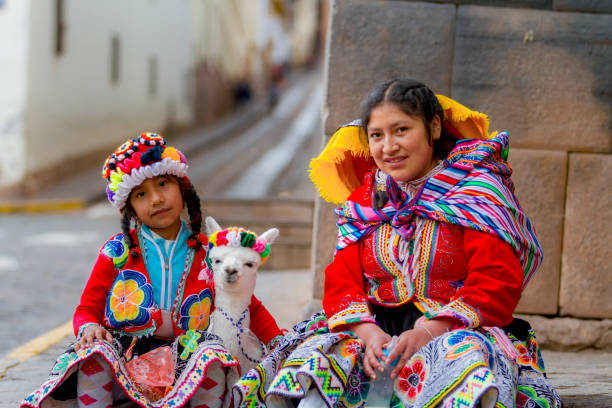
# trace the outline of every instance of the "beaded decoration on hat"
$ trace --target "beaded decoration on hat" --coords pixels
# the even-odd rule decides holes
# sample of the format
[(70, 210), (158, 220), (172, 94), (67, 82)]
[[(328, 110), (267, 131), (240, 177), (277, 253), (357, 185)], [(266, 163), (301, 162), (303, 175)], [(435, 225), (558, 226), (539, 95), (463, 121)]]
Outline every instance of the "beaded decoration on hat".
[(146, 179), (162, 175), (171, 175), (181, 178), (187, 177), (188, 166), (185, 157), (179, 150), (167, 145), (165, 139), (155, 133), (142, 133), (139, 137), (129, 140), (116, 149), (106, 160), (102, 172), (102, 176), (108, 182), (106, 190), (108, 199), (113, 206), (120, 210), (124, 207), (132, 189), (140, 185)]
[(209, 250), (216, 246), (244, 247), (252, 249), (260, 255), (262, 264), (266, 261), (270, 253), (270, 244), (263, 238), (259, 237), (253, 232), (240, 227), (231, 227), (226, 229), (214, 232), (208, 237), (209, 241), (208, 244)]

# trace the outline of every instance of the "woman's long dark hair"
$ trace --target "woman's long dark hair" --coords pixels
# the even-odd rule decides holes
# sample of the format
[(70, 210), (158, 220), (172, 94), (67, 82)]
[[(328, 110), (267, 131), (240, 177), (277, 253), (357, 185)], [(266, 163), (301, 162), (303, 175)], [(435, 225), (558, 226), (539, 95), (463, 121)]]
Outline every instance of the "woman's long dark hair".
[(438, 140), (433, 141), (434, 155), (440, 159), (444, 159), (453, 148), (457, 140), (448, 133), (444, 127), (444, 112), (437, 98), (431, 89), (422, 83), (413, 79), (395, 79), (376, 86), (364, 100), (361, 107), (361, 122), (366, 134), (372, 111), (377, 107), (385, 103), (391, 103), (398, 107), (405, 113), (411, 116), (420, 118), (423, 122), (428, 133), (430, 145), (432, 143), (431, 130), (431, 123), (436, 115), (440, 118), (441, 126), (441, 134)]
[[(191, 234), (188, 238), (187, 243), (190, 248), (196, 248), (202, 244), (199, 238), (202, 222), (201, 201), (192, 183), (186, 177), (181, 179), (177, 179), (180, 187), (182, 197), (190, 219), (189, 223), (191, 230)], [(132, 207), (129, 203), (129, 197), (122, 211), (121, 224), (121, 228), (132, 257), (139, 256), (135, 250), (137, 245), (132, 238), (130, 232), (132, 225), (132, 220), (136, 220), (136, 215)]]

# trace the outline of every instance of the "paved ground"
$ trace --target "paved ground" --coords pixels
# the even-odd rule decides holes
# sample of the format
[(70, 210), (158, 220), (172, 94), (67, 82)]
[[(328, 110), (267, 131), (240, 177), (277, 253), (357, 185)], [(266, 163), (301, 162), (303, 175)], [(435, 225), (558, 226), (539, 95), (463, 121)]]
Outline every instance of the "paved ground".
[(117, 213), (101, 217), (89, 211), (84, 211), (37, 214), (17, 214), (10, 216), (2, 216), (0, 223), (0, 276), (2, 280), (0, 287), (0, 297), (2, 304), (0, 311), (0, 357), (9, 351), (59, 325), (70, 319), (97, 256), (98, 250), (107, 239), (119, 231), (119, 221)]
[(544, 350), (543, 355), (550, 379), (563, 399), (566, 408), (575, 407), (584, 407), (607, 408), (612, 407), (612, 353), (593, 350), (588, 350), (580, 352), (557, 352)]

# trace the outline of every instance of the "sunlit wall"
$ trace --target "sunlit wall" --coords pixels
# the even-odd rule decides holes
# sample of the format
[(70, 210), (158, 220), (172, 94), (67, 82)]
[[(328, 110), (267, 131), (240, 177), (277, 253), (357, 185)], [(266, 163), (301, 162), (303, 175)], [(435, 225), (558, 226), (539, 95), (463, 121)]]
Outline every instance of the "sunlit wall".
[(0, 6), (0, 91), (0, 153), (0, 187), (18, 182), (25, 175), (25, 162), (23, 132), (23, 126), (25, 113), (27, 77), (27, 59), (28, 25), (27, 21), (29, 5), (29, 1), (1, 1)]
[[(27, 160), (26, 173), (35, 175), (59, 163), (70, 165), (71, 160), (83, 154), (107, 149), (145, 130), (160, 130), (167, 124), (189, 122), (191, 118), (189, 81), (192, 64), (189, 48), (189, 3), (152, 0), (116, 0), (98, 1), (38, 0), (30, 2), (27, 33), (29, 41), (20, 47), (27, 47), (27, 71), (21, 67), (22, 75), (27, 72), (27, 97), (24, 141)], [(6, 8), (22, 1), (7, 0)]]

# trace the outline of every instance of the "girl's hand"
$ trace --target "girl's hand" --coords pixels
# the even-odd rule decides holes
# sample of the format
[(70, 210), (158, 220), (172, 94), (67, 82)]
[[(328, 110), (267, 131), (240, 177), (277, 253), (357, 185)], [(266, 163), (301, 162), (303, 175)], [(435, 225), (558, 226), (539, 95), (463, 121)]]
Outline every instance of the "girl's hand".
[(432, 319), (410, 330), (404, 331), (399, 337), (396, 345), (386, 359), (386, 364), (390, 364), (399, 356), (401, 356), (397, 364), (394, 366), (390, 378), (395, 379), (401, 370), (412, 356), (425, 345), (435, 338), (449, 330), (456, 324), (454, 321), (445, 319)]
[(362, 323), (351, 326), (350, 329), (355, 332), (365, 345), (364, 360), (364, 372), (372, 379), (376, 379), (376, 370), (382, 372), (384, 371), (384, 367), (381, 362), (385, 360), (386, 357), (382, 351), (383, 347), (391, 342), (391, 336), (383, 331), (379, 326), (373, 323)]
[(81, 348), (86, 346), (90, 346), (98, 342), (102, 342), (104, 340), (111, 342), (113, 341), (113, 337), (103, 326), (97, 325), (92, 325), (85, 328), (82, 333), (81, 336), (74, 346), (75, 351), (78, 352)]

